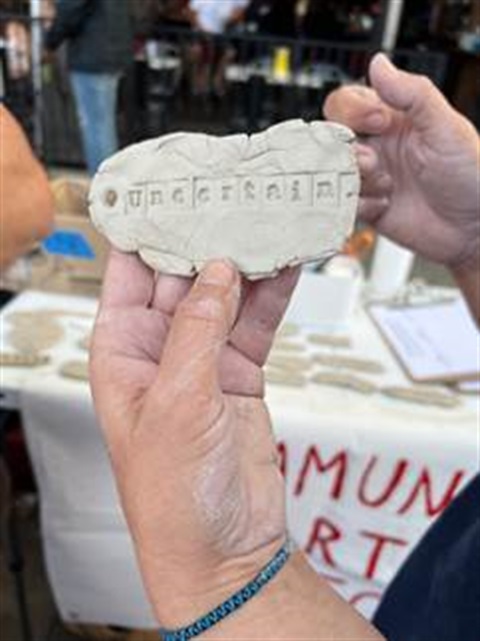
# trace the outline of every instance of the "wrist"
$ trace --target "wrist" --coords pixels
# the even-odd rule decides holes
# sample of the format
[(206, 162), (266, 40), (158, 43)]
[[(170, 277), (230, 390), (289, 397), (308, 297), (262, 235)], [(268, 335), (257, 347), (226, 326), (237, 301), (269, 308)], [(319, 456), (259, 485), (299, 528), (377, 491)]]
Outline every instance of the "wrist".
[(242, 607), (196, 638), (203, 641), (218, 639), (265, 641), (290, 641), (294, 639), (314, 640), (319, 638), (340, 639), (361, 639), (365, 641), (381, 641), (380, 635), (349, 606), (340, 599), (309, 565), (302, 552), (294, 552), (278, 574), (259, 592)]
[[(213, 559), (200, 565), (186, 562), (179, 563), (175, 571), (165, 569), (160, 566), (155, 574), (152, 567), (143, 573), (147, 589), (159, 626), (165, 629), (179, 629), (189, 625), (213, 610), (226, 600), (249, 584), (272, 559), (286, 541), (286, 536), (269, 543), (260, 548), (236, 558), (227, 559), (220, 562)], [(141, 566), (146, 567), (145, 561)]]

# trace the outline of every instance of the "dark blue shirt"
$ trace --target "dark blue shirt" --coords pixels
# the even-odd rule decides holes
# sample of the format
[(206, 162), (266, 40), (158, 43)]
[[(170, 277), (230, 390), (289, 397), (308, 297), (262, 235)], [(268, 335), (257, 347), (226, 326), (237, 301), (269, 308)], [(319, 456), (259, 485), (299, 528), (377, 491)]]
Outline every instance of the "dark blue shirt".
[(480, 641), (480, 474), (467, 487), (452, 503), (426, 534), (390, 586), (374, 618), (375, 625), (389, 641)]

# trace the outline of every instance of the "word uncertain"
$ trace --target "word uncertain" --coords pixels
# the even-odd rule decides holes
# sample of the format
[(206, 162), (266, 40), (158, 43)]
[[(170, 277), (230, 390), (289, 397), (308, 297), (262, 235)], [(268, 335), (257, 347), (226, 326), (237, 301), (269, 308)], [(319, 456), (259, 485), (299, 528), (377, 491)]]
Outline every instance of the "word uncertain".
[(153, 217), (159, 213), (199, 210), (219, 207), (223, 210), (227, 208), (239, 209), (276, 207), (285, 205), (290, 207), (311, 208), (319, 206), (338, 206), (340, 195), (340, 176), (332, 171), (314, 174), (300, 174), (261, 176), (240, 176), (229, 178), (199, 178), (152, 182), (132, 187), (126, 194), (126, 214), (147, 214)]

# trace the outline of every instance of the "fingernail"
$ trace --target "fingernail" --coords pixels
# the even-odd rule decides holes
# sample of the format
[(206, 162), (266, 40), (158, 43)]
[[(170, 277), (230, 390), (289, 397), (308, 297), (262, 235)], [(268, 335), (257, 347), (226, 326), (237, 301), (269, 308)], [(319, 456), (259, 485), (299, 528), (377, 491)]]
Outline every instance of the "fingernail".
[(384, 128), (386, 124), (386, 120), (385, 116), (381, 113), (377, 112), (378, 113), (371, 114), (367, 119), (367, 126), (375, 130), (380, 130)]
[(390, 69), (396, 69), (395, 65), (394, 65), (389, 57), (382, 52), (378, 52), (372, 59), (372, 64), (375, 65), (379, 64), (384, 66)]
[(230, 286), (235, 279), (236, 273), (233, 266), (228, 261), (213, 261), (206, 264), (199, 274), (198, 280), (203, 284), (211, 285)]

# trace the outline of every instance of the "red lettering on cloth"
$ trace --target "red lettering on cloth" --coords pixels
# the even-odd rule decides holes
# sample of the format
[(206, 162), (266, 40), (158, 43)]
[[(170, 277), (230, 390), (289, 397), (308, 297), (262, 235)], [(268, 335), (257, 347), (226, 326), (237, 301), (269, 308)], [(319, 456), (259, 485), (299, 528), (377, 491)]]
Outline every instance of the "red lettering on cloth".
[(345, 451), (341, 451), (326, 462), (323, 461), (319, 452), (316, 446), (311, 446), (308, 450), (294, 490), (294, 495), (299, 496), (303, 491), (307, 480), (307, 476), (312, 468), (321, 474), (335, 469), (335, 474), (331, 490), (331, 498), (338, 500), (341, 496), (343, 491), (348, 463), (347, 454)]
[(382, 553), (388, 545), (393, 545), (402, 547), (407, 545), (407, 541), (399, 538), (374, 532), (365, 531), (361, 531), (360, 535), (368, 539), (372, 539), (374, 543), (371, 553), (367, 556), (367, 562), (364, 574), (364, 577), (368, 579), (373, 579), (376, 574)]
[(311, 534), (305, 550), (307, 554), (311, 555), (318, 546), (325, 562), (332, 567), (337, 567), (330, 548), (336, 542), (342, 538), (342, 533), (335, 525), (325, 518), (320, 517), (315, 520), (313, 524)]
[(423, 494), (425, 502), (425, 512), (427, 516), (433, 517), (441, 513), (450, 503), (453, 499), (458, 488), (465, 474), (465, 471), (457, 471), (451, 478), (446, 488), (436, 502), (434, 502), (433, 495), (433, 482), (429, 470), (424, 468), (421, 473), (411, 492), (403, 504), (398, 510), (397, 514), (405, 514), (413, 505), (418, 498)]
[(409, 464), (407, 460), (401, 460), (397, 462), (389, 478), (385, 483), (380, 483), (376, 478), (374, 483), (377, 495), (375, 497), (367, 496), (367, 487), (373, 472), (377, 466), (379, 460), (378, 456), (373, 456), (370, 460), (368, 465), (361, 477), (358, 489), (358, 498), (361, 504), (366, 506), (378, 508), (388, 501), (402, 481), (408, 468)]

